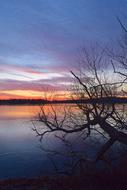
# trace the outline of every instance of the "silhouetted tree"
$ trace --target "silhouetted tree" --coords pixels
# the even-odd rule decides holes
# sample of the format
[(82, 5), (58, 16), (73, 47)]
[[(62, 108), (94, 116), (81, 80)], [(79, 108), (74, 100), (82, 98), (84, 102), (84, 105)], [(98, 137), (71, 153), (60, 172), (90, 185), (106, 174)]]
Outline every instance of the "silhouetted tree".
[[(102, 160), (109, 164), (109, 162), (105, 156), (106, 152), (117, 142), (122, 144), (127, 145), (127, 114), (125, 105), (121, 105), (119, 106), (113, 102), (108, 101), (119, 95), (123, 83), (118, 81), (116, 76), (111, 68), (105, 54), (105, 49), (98, 51), (95, 47), (89, 52), (84, 47), (83, 52), (83, 58), (81, 63), (80, 61), (80, 69), (76, 72), (70, 71), (74, 79), (74, 83), (71, 90), (72, 92), (72, 99), (81, 101), (76, 101), (76, 106), (64, 106), (63, 111), (61, 106), (60, 110), (56, 108), (51, 104), (47, 111), (43, 105), (38, 116), (38, 121), (43, 124), (39, 129), (35, 123), (33, 130), (34, 130), (40, 138), (41, 142), (46, 134), (54, 134), (56, 138), (62, 140), (66, 146), (71, 147), (66, 154), (61, 151), (47, 150), (47, 151), (51, 152), (51, 151), (55, 154), (62, 154), (75, 160), (71, 165), (72, 171), (78, 166), (82, 169), (84, 164), (88, 161), (96, 163), (97, 161)], [(92, 141), (91, 137), (100, 140), (100, 136), (103, 139), (96, 151), (96, 155), (94, 159), (89, 158), (85, 153), (85, 148), (80, 151), (77, 149), (74, 151), (72, 147), (73, 142), (75, 141), (76, 137), (84, 142), (89, 141), (88, 146), (91, 140)], [(89, 104), (84, 104), (85, 99), (89, 100)], [(94, 146), (92, 150), (95, 150)], [(74, 135), (74, 138), (71, 137)]]
[(118, 21), (120, 24), (122, 31), (123, 35), (122, 33), (122, 39), (119, 40), (118, 45), (118, 49), (117, 53), (116, 51), (111, 51), (111, 59), (113, 60), (111, 60), (114, 71), (114, 73), (116, 73), (120, 75), (122, 78), (123, 76), (123, 82), (124, 84), (127, 80), (127, 29), (126, 25), (122, 23), (120, 19), (118, 17)]

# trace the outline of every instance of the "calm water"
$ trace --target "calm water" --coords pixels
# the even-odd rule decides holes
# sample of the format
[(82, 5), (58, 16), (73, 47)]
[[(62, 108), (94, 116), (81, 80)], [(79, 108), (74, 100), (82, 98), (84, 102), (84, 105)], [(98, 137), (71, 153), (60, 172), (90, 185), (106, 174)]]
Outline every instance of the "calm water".
[[(47, 147), (51, 149), (56, 148), (54, 149), (64, 151), (63, 143), (61, 146), (60, 140), (48, 135), (47, 137), (43, 139), (42, 143), (40, 143), (38, 138), (37, 138), (35, 133), (32, 129), (33, 126), (31, 120), (36, 116), (40, 109), (39, 106), (0, 106), (0, 179), (5, 178), (29, 177), (45, 175), (50, 175), (53, 170), (53, 166), (51, 162), (47, 157), (47, 153), (41, 150), (40, 146)], [(74, 137), (74, 142), (76, 150), (82, 149), (84, 151), (83, 154), (93, 157), (96, 155), (96, 151), (101, 145), (101, 138), (94, 133), (95, 142), (90, 138), (82, 144), (81, 137), (77, 138)], [(64, 158), (59, 158), (58, 161), (61, 167)], [(55, 105), (57, 109), (61, 106)], [(48, 110), (48, 106), (46, 106), (45, 111)], [(62, 111), (58, 111), (61, 115)], [(42, 128), (42, 123), (41, 126)]]
[[(40, 143), (34, 132), (32, 130), (32, 126), (31, 119), (37, 114), (39, 110), (39, 106), (0, 106), (0, 178), (24, 177), (28, 177), (37, 176), (45, 174), (49, 171), (51, 166), (49, 160), (48, 162), (47, 157), (45, 153), (40, 150)], [(44, 139), (43, 144), (45, 144), (49, 143), (46, 139), (45, 141)]]

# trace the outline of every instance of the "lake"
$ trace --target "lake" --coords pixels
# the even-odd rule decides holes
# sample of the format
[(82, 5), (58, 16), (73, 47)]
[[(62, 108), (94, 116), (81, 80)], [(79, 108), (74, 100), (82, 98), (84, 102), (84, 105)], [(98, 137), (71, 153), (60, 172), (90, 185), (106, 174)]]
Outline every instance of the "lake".
[[(35, 132), (32, 131), (32, 124), (31, 119), (37, 114), (39, 110), (39, 106), (0, 106), (0, 178), (26, 177), (39, 176), (44, 174), (45, 175), (49, 172), (52, 166), (48, 160), (46, 154), (40, 150), (40, 146), (41, 144), (36, 136)], [(44, 144), (48, 143), (45, 139), (43, 142)]]
[[(27, 106), (21, 105), (19, 106), (0, 106), (0, 170), (0, 179), (12, 178), (41, 176), (44, 175), (48, 175), (52, 174), (53, 170), (53, 165), (51, 161), (47, 156), (47, 152), (42, 151), (42, 146), (52, 149), (55, 148), (55, 150), (66, 151), (70, 152), (70, 150), (74, 150), (82, 152), (86, 157), (91, 157), (91, 159), (95, 158), (97, 152), (100, 148), (102, 144), (107, 139), (103, 139), (101, 135), (99, 137), (99, 133), (93, 132), (94, 139), (89, 138), (84, 142), (84, 138), (82, 139), (80, 134), (78, 138), (77, 134), (71, 139), (74, 144), (74, 148), (72, 145), (70, 149), (66, 149), (59, 139), (49, 134), (44, 138), (42, 142), (40, 142), (35, 133), (32, 129), (33, 126), (32, 121), (39, 112), (40, 108), (39, 106)], [(64, 166), (65, 156), (61, 157), (57, 160), (57, 164), (61, 167)], [(54, 105), (56, 110), (58, 111), (61, 116), (62, 111), (59, 111), (60, 105)], [(46, 105), (44, 110), (48, 112), (49, 107)], [(40, 126), (43, 127), (42, 123), (35, 123)], [(108, 153), (112, 156), (112, 151)], [(70, 105), (74, 108), (75, 106)]]
[[(51, 175), (54, 170), (52, 162), (47, 158), (47, 152), (41, 150), (42, 145), (51, 149), (52, 150), (53, 148), (63, 150), (64, 150), (63, 144), (61, 145), (60, 140), (55, 138), (51, 135), (49, 135), (40, 142), (35, 133), (32, 129), (33, 126), (32, 121), (37, 115), (40, 110), (40, 106), (26, 106), (22, 105), (18, 106), (7, 106), (3, 105), (5, 106), (0, 106), (0, 172), (0, 179), (12, 178), (25, 177), (30, 177), (46, 175)], [(61, 158), (57, 160), (57, 164), (62, 165), (65, 157)], [(75, 139), (75, 143), (77, 147), (81, 147), (79, 139)], [(62, 106), (58, 105), (54, 105), (57, 110)], [(47, 105), (45, 108), (46, 111), (48, 111), (49, 106)], [(91, 152), (93, 152), (93, 148), (91, 148)], [(84, 147), (86, 152), (87, 148)], [(61, 116), (61, 112), (59, 111), (59, 112)]]

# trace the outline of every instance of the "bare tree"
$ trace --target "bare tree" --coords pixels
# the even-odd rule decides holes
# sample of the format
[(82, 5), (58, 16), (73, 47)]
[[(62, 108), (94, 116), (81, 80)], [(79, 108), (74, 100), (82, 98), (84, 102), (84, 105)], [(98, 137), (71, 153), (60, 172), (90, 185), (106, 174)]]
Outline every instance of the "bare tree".
[[(42, 124), (39, 129), (35, 123), (33, 129), (40, 138), (41, 142), (46, 134), (54, 134), (56, 138), (60, 139), (65, 144), (69, 147), (73, 148), (72, 147), (73, 142), (75, 141), (74, 138), (78, 137), (84, 142), (88, 141), (92, 141), (91, 137), (100, 139), (100, 134), (103, 139), (101, 146), (97, 150), (95, 158), (91, 159), (87, 157), (84, 149), (82, 152), (74, 151), (70, 151), (66, 153), (66, 157), (76, 158), (75, 162), (72, 162), (72, 169), (80, 165), (80, 169), (83, 168), (82, 164), (87, 162), (85, 161), (96, 162), (102, 160), (109, 163), (105, 156), (106, 153), (115, 142), (118, 142), (127, 145), (127, 117), (126, 106), (122, 105), (119, 106), (115, 104), (114, 99), (120, 92), (122, 83), (116, 80), (114, 72), (109, 73), (109, 68), (110, 66), (107, 59), (105, 55), (105, 48), (98, 52), (95, 48), (89, 53), (85, 48), (83, 51), (83, 57), (81, 69), (77, 73), (71, 72), (74, 79), (74, 84), (72, 90), (72, 97), (76, 105), (70, 106), (64, 106), (63, 110), (55, 108), (51, 104), (47, 111), (43, 105), (38, 116), (38, 121)], [(62, 150), (57, 152), (53, 150), (53, 153), (58, 154), (64, 154)]]
[(122, 37), (118, 42), (117, 47), (118, 45), (118, 49), (117, 51), (115, 50), (113, 51), (112, 49), (111, 54), (111, 61), (114, 71), (114, 73), (116, 73), (120, 75), (122, 78), (123, 76), (123, 83), (127, 81), (127, 26), (121, 22), (121, 21), (118, 17), (118, 21), (121, 27), (122, 31)]

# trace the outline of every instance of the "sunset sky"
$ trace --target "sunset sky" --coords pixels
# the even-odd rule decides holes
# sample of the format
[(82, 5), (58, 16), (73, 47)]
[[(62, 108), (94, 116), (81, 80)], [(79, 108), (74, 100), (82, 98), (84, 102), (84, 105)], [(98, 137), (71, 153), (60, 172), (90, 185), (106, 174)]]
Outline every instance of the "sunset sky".
[(92, 42), (98, 42), (104, 44), (110, 44), (121, 36), (121, 29), (117, 20), (116, 17), (124, 18), (127, 8), (127, 0), (1, 0), (0, 3), (0, 99), (17, 98), (37, 98), (44, 97), (47, 91), (49, 92), (53, 90), (58, 92), (57, 98), (63, 97), (66, 87), (70, 84), (71, 80), (68, 73), (76, 67), (78, 54), (79, 49)]

